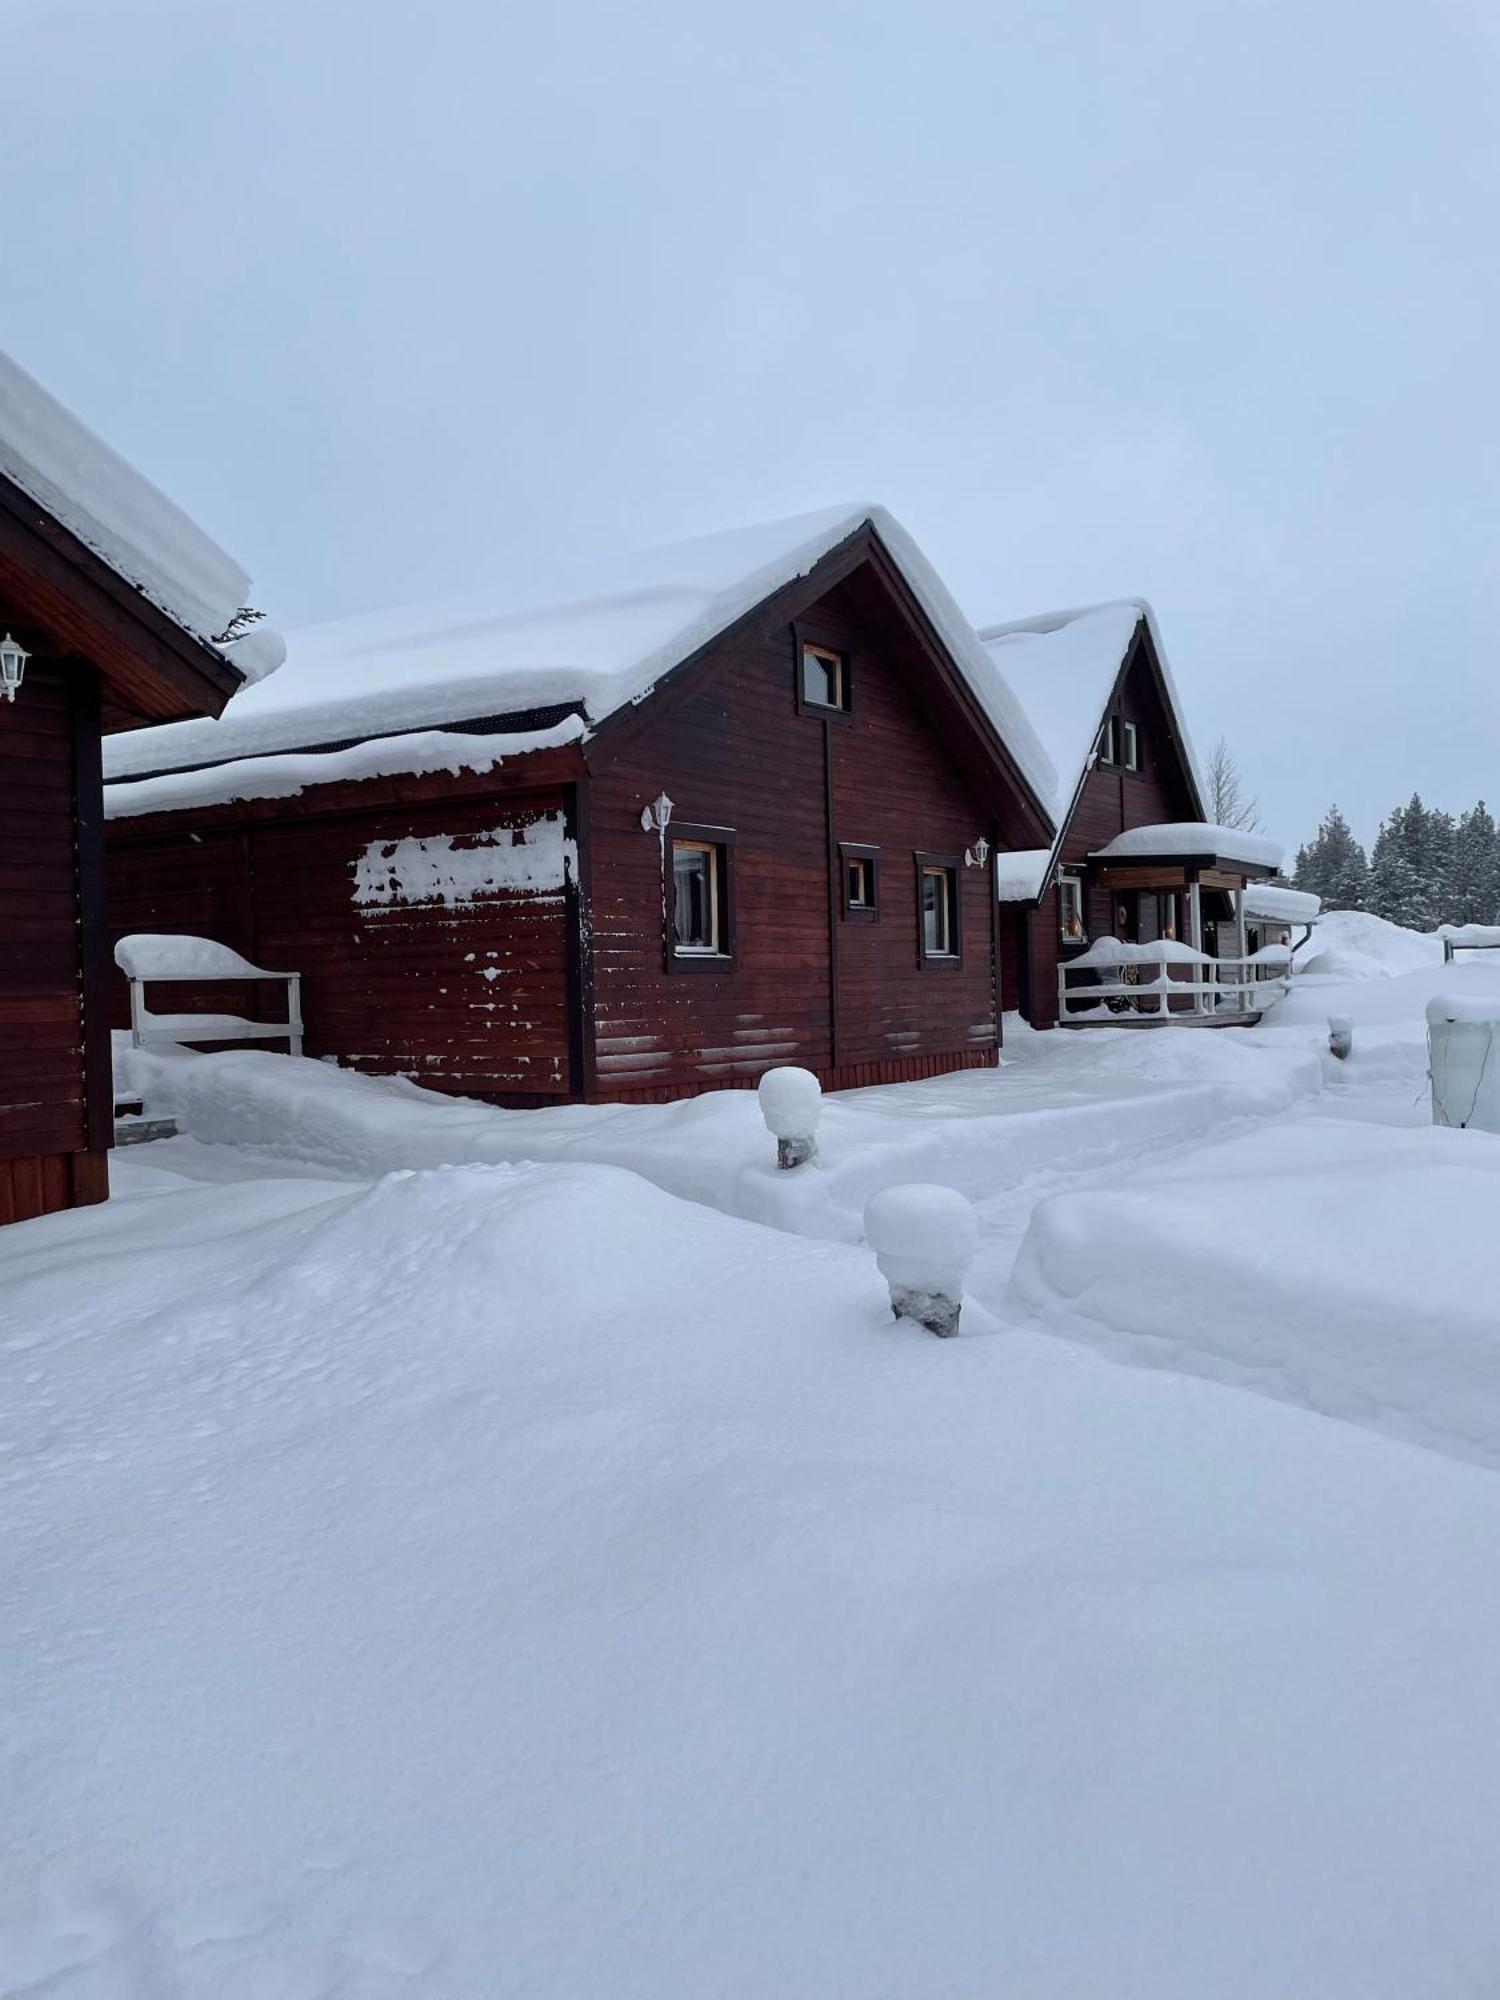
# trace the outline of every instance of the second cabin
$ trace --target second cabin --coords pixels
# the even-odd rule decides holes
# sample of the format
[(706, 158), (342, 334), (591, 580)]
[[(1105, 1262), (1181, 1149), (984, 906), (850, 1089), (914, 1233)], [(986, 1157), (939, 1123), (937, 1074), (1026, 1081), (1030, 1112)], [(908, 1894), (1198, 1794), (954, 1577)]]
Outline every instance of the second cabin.
[[(906, 535), (882, 511), (858, 508), (677, 546), (524, 614), (490, 602), (345, 622), (303, 635), (282, 674), (245, 694), (225, 721), (137, 732), (113, 748), (107, 793), (112, 931), (207, 936), (261, 966), (301, 973), (307, 1053), (504, 1103), (665, 1099), (757, 1080), (768, 1066), (796, 1062), (833, 1087), (926, 1077), (997, 1061), (1004, 958), (995, 883), (1006, 854), (1051, 842), (1049, 765), (996, 664)], [(218, 985), (193, 996), (204, 1010), (254, 1009), (252, 994)]]
[(1285, 925), (1274, 929), (1256, 907), (1295, 908), (1304, 928), (1317, 914), (1317, 899), (1258, 887), (1275, 874), (1282, 848), (1259, 833), (1210, 823), (1204, 787), (1152, 613), (1142, 601), (1125, 601), (988, 628), (981, 635), (998, 669), (1021, 699), (1055, 770), (1058, 785), (1048, 803), (1056, 831), (1046, 847), (1004, 857), (999, 870), (1004, 1005), (1018, 1008), (1034, 1026), (1238, 1025), (1253, 1022), (1285, 989), (1291, 958)]

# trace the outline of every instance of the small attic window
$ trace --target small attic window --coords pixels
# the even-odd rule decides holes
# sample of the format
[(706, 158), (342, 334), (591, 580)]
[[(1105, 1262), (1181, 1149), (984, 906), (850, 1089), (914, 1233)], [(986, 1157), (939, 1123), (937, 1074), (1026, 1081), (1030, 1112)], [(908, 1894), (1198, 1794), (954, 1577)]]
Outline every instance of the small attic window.
[(1134, 721), (1122, 719), (1120, 726), (1120, 761), (1124, 769), (1131, 772), (1136, 772), (1140, 770), (1138, 729)]
[(841, 652), (820, 644), (803, 641), (800, 654), (800, 699), (803, 706), (846, 712), (850, 709), (850, 683), (847, 657)]

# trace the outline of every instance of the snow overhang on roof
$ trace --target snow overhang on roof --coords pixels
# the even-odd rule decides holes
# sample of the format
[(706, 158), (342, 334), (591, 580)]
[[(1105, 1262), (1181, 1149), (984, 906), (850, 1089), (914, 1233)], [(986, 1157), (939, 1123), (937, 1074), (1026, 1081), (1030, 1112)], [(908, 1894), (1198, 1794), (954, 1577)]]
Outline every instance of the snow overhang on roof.
[(0, 352), (0, 473), (190, 636), (217, 651), (248, 682), (260, 680), (279, 666), (284, 650), (278, 634), (261, 622), (232, 644), (219, 645), (214, 635), (225, 631), (250, 594), (247, 573), (171, 501), (97, 437), (6, 354)]
[(1246, 887), (1244, 903), (1246, 915), (1292, 924), (1313, 924), (1322, 912), (1320, 898), (1314, 894), (1296, 890), (1278, 883), (1260, 882)]
[(1000, 851), (995, 857), (996, 892), (999, 902), (1024, 902), (1036, 900), (1041, 894), (1052, 857), (1052, 848)]
[(657, 682), (776, 591), (797, 580), (866, 525), (873, 529), (1033, 793), (1044, 803), (1057, 789), (1052, 766), (1003, 674), (937, 575), (897, 521), (879, 506), (857, 504), (591, 564), (567, 558), (552, 590), (515, 586), (441, 603), (337, 621), (293, 634), (284, 671), (240, 696), (225, 717), (129, 732), (106, 745), (106, 776), (112, 781), (210, 764), (486, 721), (515, 731), (527, 715), (546, 714), (545, 728), (554, 726), (559, 709), (576, 709), (590, 729), (651, 692)]
[(1234, 873), (1271, 874), (1280, 866), (1284, 851), (1281, 844), (1263, 835), (1203, 822), (1158, 823), (1125, 830), (1088, 857), (1094, 861), (1150, 860), (1192, 867), (1221, 867)]
[(1084, 780), (1096, 759), (1101, 722), (1140, 625), (1145, 621), (1160, 670), (1178, 741), (1200, 804), (1206, 792), (1155, 615), (1145, 598), (1127, 598), (981, 627), (980, 639), (1023, 706), (1057, 775), (1057, 789), (1047, 802), (1057, 833), (1053, 850), (1038, 877), (1033, 897), (1014, 896), (1012, 900), (1029, 900), (1041, 894)]

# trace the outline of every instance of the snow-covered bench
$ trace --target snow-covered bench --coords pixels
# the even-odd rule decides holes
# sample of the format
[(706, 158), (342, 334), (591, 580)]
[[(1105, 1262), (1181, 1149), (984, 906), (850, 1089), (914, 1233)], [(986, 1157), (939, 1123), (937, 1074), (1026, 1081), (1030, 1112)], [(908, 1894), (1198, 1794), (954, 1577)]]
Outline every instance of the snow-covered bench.
[[(299, 973), (260, 968), (226, 946), (208, 938), (168, 934), (134, 934), (121, 939), (114, 952), (116, 964), (129, 980), (132, 1046), (218, 1042), (287, 1040), (291, 1055), (301, 1055), (303, 1030)], [(267, 1022), (226, 1013), (154, 1013), (145, 1005), (147, 984), (201, 985), (226, 981), (281, 982), (287, 989), (286, 1019)]]

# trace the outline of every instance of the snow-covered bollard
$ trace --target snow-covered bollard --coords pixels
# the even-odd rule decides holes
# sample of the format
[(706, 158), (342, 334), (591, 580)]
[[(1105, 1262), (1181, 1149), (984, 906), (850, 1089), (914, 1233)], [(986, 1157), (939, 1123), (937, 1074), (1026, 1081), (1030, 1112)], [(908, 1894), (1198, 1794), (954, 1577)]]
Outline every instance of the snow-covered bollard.
[(1434, 1125), (1500, 1132), (1500, 1001), (1441, 995), (1430, 1000), (1426, 1009), (1433, 1119)]
[(1328, 1019), (1329, 1039), (1329, 1048), (1332, 1055), (1340, 1060), (1346, 1059), (1352, 1051), (1353, 1041), (1353, 1023), (1350, 1017), (1331, 1015)]
[(808, 1070), (792, 1065), (767, 1070), (758, 1087), (758, 1100), (764, 1123), (778, 1143), (778, 1166), (784, 1170), (797, 1167), (816, 1156), (816, 1136), (821, 1114), (821, 1088), (816, 1077)]
[(965, 1278), (973, 1260), (978, 1240), (978, 1222), (971, 1204), (952, 1188), (931, 1184), (906, 1184), (882, 1190), (869, 1198), (864, 1211), (864, 1234), (888, 1283), (893, 1316), (912, 1319), (941, 1337), (958, 1331)]

